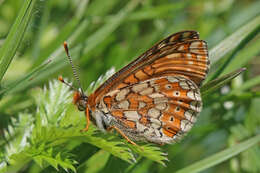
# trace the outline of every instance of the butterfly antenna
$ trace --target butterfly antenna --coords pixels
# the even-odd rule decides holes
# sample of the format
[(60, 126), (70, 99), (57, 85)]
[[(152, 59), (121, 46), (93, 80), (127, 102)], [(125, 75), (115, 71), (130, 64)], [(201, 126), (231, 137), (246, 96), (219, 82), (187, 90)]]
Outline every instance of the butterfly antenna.
[[(84, 92), (81, 86), (80, 80), (77, 73), (76, 69), (72, 61), (71, 55), (70, 55), (67, 42), (65, 40), (64, 44), (64, 48), (68, 59), (70, 64), (71, 64), (72, 69), (73, 73), (74, 76), (79, 86), (80, 93), (81, 92), (84, 96)], [(65, 83), (63, 81), (65, 80), (61, 81), (61, 82)], [(72, 88), (74, 88), (73, 86)]]
[(59, 75), (58, 80), (71, 88), (76, 91), (77, 91), (77, 88), (76, 88), (69, 83), (64, 80), (62, 76), (60, 76)]

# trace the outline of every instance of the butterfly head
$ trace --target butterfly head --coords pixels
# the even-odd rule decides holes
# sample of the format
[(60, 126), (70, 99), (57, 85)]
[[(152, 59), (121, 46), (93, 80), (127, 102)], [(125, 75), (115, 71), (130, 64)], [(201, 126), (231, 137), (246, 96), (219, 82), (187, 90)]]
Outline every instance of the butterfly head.
[(79, 91), (75, 91), (73, 97), (73, 102), (77, 107), (79, 111), (85, 111), (86, 109), (88, 98), (84, 93)]

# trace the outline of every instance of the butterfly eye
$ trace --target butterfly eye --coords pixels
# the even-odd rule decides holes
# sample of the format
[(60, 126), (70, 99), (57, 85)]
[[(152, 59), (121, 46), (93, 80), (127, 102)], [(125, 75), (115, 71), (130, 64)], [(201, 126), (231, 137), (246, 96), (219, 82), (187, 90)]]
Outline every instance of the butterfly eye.
[(86, 102), (83, 100), (79, 100), (77, 103), (78, 110), (81, 111), (85, 111), (86, 107)]

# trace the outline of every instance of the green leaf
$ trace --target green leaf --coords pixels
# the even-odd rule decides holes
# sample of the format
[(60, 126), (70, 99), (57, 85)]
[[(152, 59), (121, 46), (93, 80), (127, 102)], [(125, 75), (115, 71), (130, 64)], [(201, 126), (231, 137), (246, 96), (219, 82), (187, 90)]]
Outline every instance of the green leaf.
[(237, 47), (242, 41), (248, 37), (248, 35), (259, 32), (260, 21), (260, 17), (259, 15), (257, 16), (249, 22), (237, 30), (232, 34), (226, 38), (213, 48), (209, 51), (209, 55), (212, 65), (223, 57), (228, 53)]
[(0, 96), (5, 94), (14, 92), (20, 89), (24, 84), (26, 83), (24, 82), (29, 83), (36, 78), (38, 77), (36, 75), (43, 71), (46, 66), (52, 61), (50, 60), (45, 63), (44, 63), (38, 67), (34, 69), (34, 70), (18, 80), (6, 86), (5, 87), (4, 89), (0, 90)]
[(89, 143), (110, 153), (116, 157), (117, 157), (129, 163), (134, 163), (137, 161), (136, 160), (132, 152), (127, 146), (122, 139), (119, 138), (111, 134), (105, 134), (99, 131), (97, 131), (97, 129), (92, 126), (85, 134), (85, 136), (74, 138), (83, 142)]
[(15, 55), (16, 51), (20, 44), (23, 38), (25, 32), (29, 23), (31, 16), (33, 13), (33, 9), (36, 2), (36, 0), (25, 0), (23, 4), (19, 13), (4, 43), (0, 50), (0, 82), (1, 82), (3, 77)]
[[(235, 45), (236, 45), (235, 49), (234, 50), (231, 54), (219, 68), (212, 74), (208, 76), (207, 81), (209, 81), (213, 79), (218, 77), (231, 62), (236, 56), (239, 51), (244, 47), (246, 46), (248, 42), (256, 36), (259, 31), (260, 27), (260, 16), (257, 17), (255, 19), (245, 26), (241, 28), (235, 33), (230, 36), (224, 41), (222, 41), (222, 43), (226, 43), (226, 45), (222, 45), (223, 48), (223, 46), (230, 47), (228, 44)], [(219, 49), (220, 52), (225, 51), (220, 48)], [(238, 37), (242, 37), (241, 41), (240, 39), (239, 41)], [(244, 36), (242, 35), (243, 33), (244, 35)], [(236, 39), (238, 40), (233, 40)], [(232, 44), (231, 43), (232, 40)], [(239, 31), (241, 32), (238, 32)], [(241, 36), (238, 36), (239, 35)], [(237, 44), (234, 44), (235, 43)]]
[(104, 168), (108, 161), (110, 157), (110, 153), (107, 152), (103, 150), (99, 150), (98, 152), (93, 155), (87, 160), (78, 167), (79, 172), (92, 173), (96, 173), (100, 172)]
[(166, 166), (165, 163), (165, 161), (169, 161), (167, 157), (167, 153), (164, 153), (161, 148), (156, 146), (156, 145), (151, 144), (147, 144), (139, 146), (141, 147), (141, 148), (133, 146), (131, 144), (127, 145), (131, 148), (141, 156), (145, 157), (158, 163), (164, 166)]
[(253, 137), (239, 144), (233, 146), (220, 152), (206, 158), (193, 164), (186, 167), (180, 170), (176, 171), (176, 173), (193, 173), (200, 172), (209, 168), (235, 156), (246, 150), (259, 143), (260, 141), (260, 135), (258, 135)]
[(72, 161), (68, 159), (64, 159), (64, 161), (61, 157), (59, 152), (56, 156), (53, 156), (53, 154), (49, 152), (44, 152), (38, 155), (32, 157), (36, 160), (36, 161), (38, 164), (40, 159), (40, 163), (44, 161), (51, 165), (52, 166), (57, 170), (59, 170), (58, 167), (59, 166), (60, 166), (64, 169), (67, 170), (69, 169), (73, 171), (74, 172), (76, 172), (76, 168), (73, 165)]
[(246, 70), (246, 68), (242, 68), (240, 69), (239, 69), (223, 76), (214, 80), (211, 81), (207, 83), (201, 87), (201, 92), (203, 96), (207, 95), (212, 92), (218, 89), (224, 85), (229, 82), (234, 78), (241, 74), (242, 72)]
[(250, 61), (258, 55), (260, 51), (259, 48), (260, 43), (260, 39), (256, 39), (256, 40), (249, 42), (246, 47), (239, 51), (239, 54), (236, 55), (228, 65), (221, 73), (221, 74), (225, 74), (230, 73), (230, 72), (247, 65)]

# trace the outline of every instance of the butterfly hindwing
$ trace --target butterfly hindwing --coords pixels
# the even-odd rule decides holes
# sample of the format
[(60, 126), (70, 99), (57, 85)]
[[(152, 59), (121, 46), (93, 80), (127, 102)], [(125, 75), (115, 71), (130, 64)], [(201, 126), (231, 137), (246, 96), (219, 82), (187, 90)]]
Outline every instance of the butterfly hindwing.
[(100, 107), (105, 112), (114, 117), (117, 121), (119, 128), (128, 129), (128, 133), (130, 137), (132, 133), (147, 141), (158, 143), (170, 143), (175, 141), (188, 132), (196, 120), (198, 114), (201, 110), (202, 104), (199, 90), (195, 83), (187, 78), (180, 76), (165, 76), (151, 79), (116, 90), (110, 92), (105, 95), (100, 103)]

